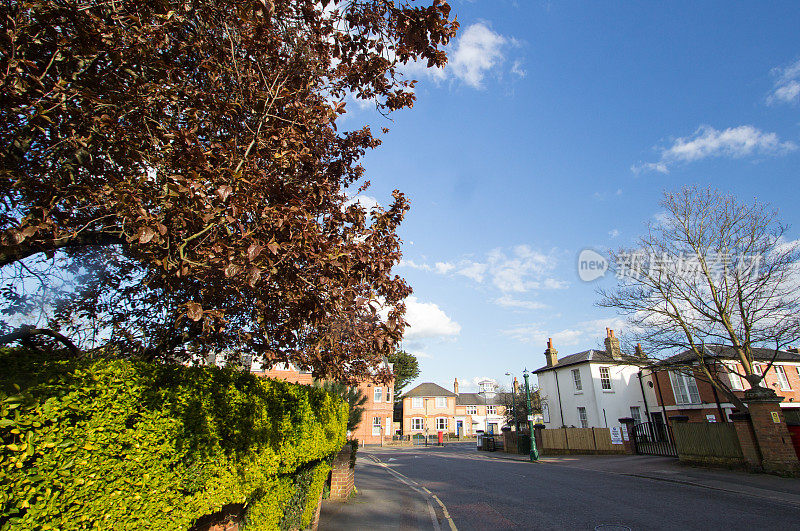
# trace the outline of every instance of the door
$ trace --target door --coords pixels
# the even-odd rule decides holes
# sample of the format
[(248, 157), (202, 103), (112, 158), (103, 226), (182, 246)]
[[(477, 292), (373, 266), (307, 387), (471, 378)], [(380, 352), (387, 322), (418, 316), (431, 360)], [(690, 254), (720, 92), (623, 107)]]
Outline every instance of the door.
[(463, 425), (463, 421), (459, 420), (457, 421), (456, 422), (456, 435), (460, 437), (462, 435)]

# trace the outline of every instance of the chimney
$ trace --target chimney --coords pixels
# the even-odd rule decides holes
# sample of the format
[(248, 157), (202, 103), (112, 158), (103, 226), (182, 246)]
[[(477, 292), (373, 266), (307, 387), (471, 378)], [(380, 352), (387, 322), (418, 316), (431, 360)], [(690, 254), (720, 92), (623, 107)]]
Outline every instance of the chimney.
[(621, 351), (620, 346), (619, 339), (614, 336), (614, 331), (606, 327), (607, 333), (607, 337), (605, 340), (605, 346), (606, 352), (611, 358), (616, 359), (621, 359)]
[(645, 353), (642, 348), (640, 343), (637, 343), (635, 350), (636, 355), (641, 358), (645, 358), (647, 357)]
[(515, 395), (519, 394), (519, 384), (516, 377), (514, 377), (513, 384), (513, 395)]
[(454, 392), (457, 396), (459, 393), (459, 386), (457, 378), (455, 378), (454, 383)]
[(547, 348), (544, 353), (546, 358), (547, 366), (552, 367), (558, 364), (558, 360), (557, 355), (558, 351), (553, 347), (552, 342), (552, 338), (548, 338)]

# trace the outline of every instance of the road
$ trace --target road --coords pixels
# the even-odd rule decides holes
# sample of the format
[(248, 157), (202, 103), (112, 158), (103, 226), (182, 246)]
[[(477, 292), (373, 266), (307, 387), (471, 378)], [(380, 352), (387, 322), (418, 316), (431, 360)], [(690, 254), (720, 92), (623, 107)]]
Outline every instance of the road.
[[(384, 469), (384, 482), (394, 481), (393, 487), (416, 499), (409, 515), (396, 528), (479, 530), (488, 529), (723, 529), (797, 529), (800, 521), (800, 505), (756, 496), (666, 481), (545, 463), (531, 463), (490, 458), (468, 444), (434, 448), (384, 448), (365, 450), (358, 457), (364, 461), (361, 472), (369, 472), (377, 482), (378, 466)], [(363, 529), (377, 527), (353, 516), (348, 529)], [(375, 515), (380, 514), (379, 501), (373, 500), (369, 505)], [(430, 520), (431, 506), (439, 523)], [(426, 505), (419, 500), (429, 493)]]

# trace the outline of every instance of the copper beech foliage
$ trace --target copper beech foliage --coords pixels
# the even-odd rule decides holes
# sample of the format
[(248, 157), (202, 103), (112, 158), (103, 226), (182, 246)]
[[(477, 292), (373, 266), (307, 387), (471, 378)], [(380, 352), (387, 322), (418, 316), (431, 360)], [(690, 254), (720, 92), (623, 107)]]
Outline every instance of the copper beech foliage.
[[(403, 300), (411, 290), (391, 269), (400, 257), (397, 229), (409, 204), (397, 190), (391, 205), (368, 214), (358, 206), (345, 207), (347, 187), (365, 186), (359, 159), (379, 142), (367, 127), (343, 133), (335, 126), (347, 96), (371, 100), (384, 113), (413, 106), (413, 83), (396, 70), (403, 62), (422, 61), (432, 68), (447, 62), (443, 49), (458, 27), (446, 2), (437, 0), (426, 6), (388, 0), (315, 1), (301, 0), (111, 0), (10, 0), (0, 4), (0, 188), (0, 266), (12, 266), (35, 256), (68, 256), (73, 278), (81, 280), (69, 298), (60, 301), (53, 327), (94, 323), (96, 335), (120, 351), (150, 358), (213, 349), (251, 353), (313, 369), (316, 374), (345, 379), (365, 373), (403, 337)], [(379, 320), (378, 306), (392, 310)]]

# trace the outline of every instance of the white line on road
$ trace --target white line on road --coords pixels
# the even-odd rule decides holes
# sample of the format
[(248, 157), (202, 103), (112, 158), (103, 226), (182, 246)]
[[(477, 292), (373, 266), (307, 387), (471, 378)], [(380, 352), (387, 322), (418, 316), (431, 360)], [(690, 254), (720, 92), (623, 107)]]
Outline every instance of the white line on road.
[[(393, 475), (400, 481), (424, 497), (428, 505), (435, 531), (440, 531), (440, 527), (432, 506), (429, 500), (432, 498), (439, 504), (442, 509), (444, 517), (448, 521), (451, 531), (458, 531), (446, 507), (438, 497), (425, 487), (404, 475), (392, 469), (373, 455), (368, 455), (372, 460)], [(429, 496), (424, 496), (426, 492)]]

